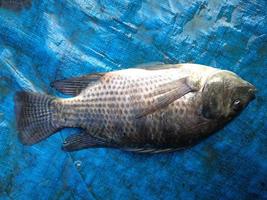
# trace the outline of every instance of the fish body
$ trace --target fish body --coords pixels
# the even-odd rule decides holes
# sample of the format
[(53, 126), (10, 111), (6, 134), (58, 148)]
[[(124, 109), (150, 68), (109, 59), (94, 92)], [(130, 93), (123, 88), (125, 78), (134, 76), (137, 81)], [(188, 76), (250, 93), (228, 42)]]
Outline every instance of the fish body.
[[(63, 93), (73, 95), (73, 98), (60, 98), (32, 93), (19, 92), (16, 97), (16, 107), (18, 127), (22, 144), (34, 144), (48, 137), (60, 129), (67, 127), (78, 127), (84, 129), (81, 133), (70, 136), (66, 139), (63, 145), (63, 150), (70, 151), (93, 147), (111, 147), (140, 152), (159, 152), (170, 151), (191, 146), (222, 127), (243, 109), (255, 95), (255, 87), (231, 72), (201, 65), (191, 64), (181, 64), (177, 65), (161, 65), (144, 69), (140, 68), (133, 68), (100, 74), (93, 74), (65, 80), (56, 81), (51, 85)], [(240, 107), (236, 112), (232, 106), (239, 100)]]

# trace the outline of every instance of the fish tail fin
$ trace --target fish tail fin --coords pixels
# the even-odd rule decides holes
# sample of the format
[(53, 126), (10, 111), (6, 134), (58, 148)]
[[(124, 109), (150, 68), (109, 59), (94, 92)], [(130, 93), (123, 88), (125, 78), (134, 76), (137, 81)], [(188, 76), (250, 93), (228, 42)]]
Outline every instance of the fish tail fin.
[(50, 96), (41, 94), (24, 92), (17, 92), (15, 96), (15, 106), (17, 126), (19, 133), (19, 138), (22, 143), (26, 145), (31, 145), (37, 143), (55, 133), (59, 128), (54, 125), (53, 120), (53, 107), (52, 103), (55, 97)]

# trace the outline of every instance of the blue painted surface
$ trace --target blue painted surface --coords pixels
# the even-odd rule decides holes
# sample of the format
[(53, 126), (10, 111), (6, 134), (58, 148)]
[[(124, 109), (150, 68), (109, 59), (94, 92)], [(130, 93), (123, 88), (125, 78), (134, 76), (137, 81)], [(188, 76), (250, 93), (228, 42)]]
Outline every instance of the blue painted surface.
[[(209, 0), (171, 0), (167, 1), (123, 0), (77, 0), (73, 1), (35, 1), (19, 9), (0, 8), (0, 199), (267, 199), (267, 35), (267, 2), (263, 0), (246, 1), (242, 0), (227, 1)], [(34, 146), (28, 147), (21, 145), (18, 140), (15, 122), (13, 98), (16, 91), (22, 90), (43, 92), (58, 95), (48, 86), (51, 81), (65, 77), (75, 76), (92, 72), (119, 69), (155, 61), (169, 63), (191, 62), (209, 65), (233, 71), (256, 86), (259, 91), (256, 100), (250, 104), (242, 114), (222, 130), (190, 149), (175, 153), (156, 155), (138, 155), (110, 149), (92, 149), (71, 153), (60, 151), (63, 138), (76, 130), (65, 130)]]

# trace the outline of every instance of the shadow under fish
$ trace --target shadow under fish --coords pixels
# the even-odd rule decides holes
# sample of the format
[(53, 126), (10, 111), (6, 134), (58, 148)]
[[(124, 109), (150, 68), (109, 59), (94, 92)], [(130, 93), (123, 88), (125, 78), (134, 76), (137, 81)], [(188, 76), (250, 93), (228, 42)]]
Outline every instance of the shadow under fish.
[(31, 7), (32, 5), (32, 0), (0, 0), (0, 8), (3, 8), (15, 11), (19, 11), (26, 8), (27, 9)]

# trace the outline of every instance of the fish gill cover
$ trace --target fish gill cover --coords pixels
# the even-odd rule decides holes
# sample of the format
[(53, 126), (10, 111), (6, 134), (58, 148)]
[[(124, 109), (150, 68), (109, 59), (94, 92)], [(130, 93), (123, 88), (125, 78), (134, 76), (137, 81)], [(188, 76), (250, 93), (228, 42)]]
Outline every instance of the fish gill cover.
[[(229, 1), (205, 0), (173, 0), (165, 1), (123, 0), (85, 1), (81, 0), (69, 1), (40, 1), (20, 0), (16, 1), (0, 0), (0, 199), (267, 199), (267, 89), (267, 2), (263, 0), (250, 1), (240, 0)], [(101, 72), (124, 68), (150, 62), (179, 63), (190, 62), (208, 65), (233, 71), (256, 86), (258, 90), (257, 99), (237, 118), (223, 129), (194, 147), (180, 152), (155, 155), (141, 155), (110, 149), (89, 149), (72, 153), (66, 153), (61, 150), (61, 144), (66, 136), (78, 130), (72, 129), (65, 130), (36, 145), (30, 147), (20, 144), (17, 137), (13, 100), (15, 92), (20, 90), (35, 91), (58, 95), (48, 84), (54, 80), (86, 74), (92, 72)]]

